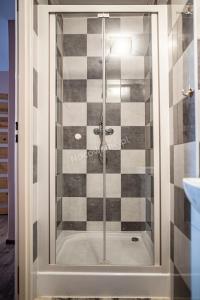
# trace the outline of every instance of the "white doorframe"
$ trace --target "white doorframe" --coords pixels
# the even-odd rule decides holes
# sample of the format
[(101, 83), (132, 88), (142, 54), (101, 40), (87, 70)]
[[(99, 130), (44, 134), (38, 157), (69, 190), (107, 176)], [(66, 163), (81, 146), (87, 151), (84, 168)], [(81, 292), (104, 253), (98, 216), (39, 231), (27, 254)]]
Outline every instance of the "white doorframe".
[[(144, 6), (131, 5), (127, 6), (123, 5), (81, 5), (83, 6), (59, 5), (44, 6), (40, 5), (38, 14), (39, 20), (38, 24), (39, 28), (39, 61), (38, 78), (39, 98), (42, 99), (40, 107), (38, 111), (38, 124), (39, 132), (38, 141), (39, 145), (38, 162), (38, 200), (40, 205), (39, 214), (39, 244), (38, 253), (39, 265), (38, 278), (39, 296), (48, 291), (47, 288), (51, 286), (51, 279), (56, 283), (52, 287), (54, 294), (59, 287), (63, 292), (66, 288), (69, 296), (69, 286), (66, 282), (67, 277), (70, 284), (70, 275), (78, 280), (82, 275), (82, 285), (80, 282), (78, 288), (76, 280), (72, 281), (71, 291), (72, 295), (74, 290), (83, 292), (83, 278), (90, 280), (89, 275), (96, 274), (97, 278), (105, 274), (109, 275), (112, 283), (117, 285), (116, 275), (120, 273), (121, 290), (123, 290), (123, 276), (128, 273), (131, 279), (143, 276), (148, 277), (146, 283), (156, 280), (159, 282), (158, 289), (153, 296), (158, 296), (159, 291), (166, 295), (167, 291), (163, 284), (162, 279), (166, 284), (169, 274), (169, 201), (170, 194), (169, 177), (169, 117), (167, 113), (169, 109), (168, 72), (168, 60), (167, 7), (163, 5), (159, 6), (148, 5)], [(141, 12), (156, 13), (158, 16), (158, 37), (152, 36), (158, 40), (159, 63), (158, 61), (159, 87), (160, 109), (160, 163), (161, 177), (160, 181), (161, 189), (161, 205), (156, 206), (156, 214), (161, 215), (161, 240), (157, 239), (157, 248), (161, 243), (161, 265), (159, 264), (160, 258), (157, 252), (157, 259), (154, 266), (145, 267), (101, 266), (76, 267), (60, 266), (53, 264), (49, 264), (49, 247), (50, 243), (49, 234), (49, 217), (50, 213), (49, 206), (50, 193), (49, 186), (49, 176), (50, 172), (49, 161), (49, 118), (53, 117), (49, 109), (50, 90), (49, 85), (50, 63), (50, 54), (49, 50), (50, 42), (50, 15), (59, 12), (130, 12)], [(137, 290), (137, 286), (133, 285), (131, 288)], [(155, 27), (157, 17), (153, 19)], [(55, 239), (54, 234), (51, 230), (52, 238)], [(159, 128), (155, 133), (159, 135)], [(160, 235), (159, 230), (155, 234)]]

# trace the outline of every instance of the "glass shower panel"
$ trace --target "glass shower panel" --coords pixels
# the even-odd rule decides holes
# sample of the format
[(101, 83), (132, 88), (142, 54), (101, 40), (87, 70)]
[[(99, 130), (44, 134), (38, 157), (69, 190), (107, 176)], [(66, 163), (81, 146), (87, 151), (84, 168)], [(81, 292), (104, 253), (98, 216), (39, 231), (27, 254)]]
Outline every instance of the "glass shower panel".
[(153, 92), (152, 63), (154, 50), (152, 44), (152, 15), (139, 13), (135, 14), (101, 14), (98, 18), (96, 14), (56, 14), (56, 111), (55, 116), (56, 138), (56, 206), (55, 218), (56, 222), (56, 263), (74, 266), (86, 266), (103, 264), (140, 266), (154, 264), (154, 177), (157, 172), (154, 168), (154, 153), (156, 148), (154, 144), (153, 109)]
[(153, 108), (152, 101), (152, 72), (151, 63), (152, 59), (151, 26), (151, 15), (138, 14), (134, 15), (124, 15), (110, 14), (110, 18), (105, 18), (106, 61), (106, 89), (107, 93), (106, 102), (106, 130), (113, 133), (106, 136), (107, 147), (106, 152), (106, 250), (107, 261), (111, 264), (118, 265), (153, 265), (153, 259), (153, 145), (153, 123), (152, 112)]
[[(103, 152), (102, 148), (103, 126), (102, 81), (102, 20), (94, 17), (93, 15), (66, 14), (62, 16), (62, 33), (62, 50), (57, 52), (57, 61), (60, 61), (60, 53), (62, 53), (62, 68), (63, 77), (62, 82), (63, 90), (62, 101), (60, 101), (62, 106), (62, 118), (59, 124), (59, 130), (62, 130), (62, 139), (61, 150), (58, 154), (63, 156), (57, 159), (57, 170), (59, 165), (60, 172), (57, 176), (57, 193), (56, 198), (62, 199), (57, 204), (57, 213), (60, 215), (57, 218), (58, 227), (57, 248), (57, 263), (69, 265), (94, 265), (99, 264), (102, 260), (103, 238), (102, 240), (103, 220)], [(56, 30), (60, 30), (60, 25), (58, 22)], [(61, 136), (58, 130), (57, 139)]]

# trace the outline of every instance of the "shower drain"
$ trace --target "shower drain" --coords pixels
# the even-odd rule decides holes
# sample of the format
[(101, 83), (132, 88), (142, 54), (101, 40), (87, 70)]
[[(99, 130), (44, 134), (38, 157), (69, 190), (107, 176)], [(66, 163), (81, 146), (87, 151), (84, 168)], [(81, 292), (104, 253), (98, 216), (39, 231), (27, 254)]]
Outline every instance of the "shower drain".
[(139, 238), (137, 237), (132, 237), (131, 240), (133, 242), (138, 242), (139, 240)]

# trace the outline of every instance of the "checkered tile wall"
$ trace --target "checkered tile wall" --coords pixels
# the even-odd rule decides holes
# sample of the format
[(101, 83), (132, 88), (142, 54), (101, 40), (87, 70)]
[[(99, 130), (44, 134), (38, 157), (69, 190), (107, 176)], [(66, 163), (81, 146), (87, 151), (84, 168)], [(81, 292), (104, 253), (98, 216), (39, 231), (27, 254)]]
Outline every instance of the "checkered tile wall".
[[(106, 207), (106, 213), (107, 223), (110, 230), (140, 231), (147, 229), (146, 212), (146, 198), (151, 194), (148, 175), (146, 171), (146, 153), (147, 137), (145, 121), (145, 95), (146, 81), (148, 81), (148, 90), (150, 85), (150, 80), (145, 75), (145, 66), (147, 67), (147, 55), (149, 43), (149, 33), (144, 32), (144, 16), (114, 18), (106, 20), (106, 50), (107, 54), (106, 63), (107, 96), (106, 111), (106, 128), (113, 128), (115, 134), (106, 136), (108, 148), (106, 153), (107, 159), (106, 192), (107, 196)], [(62, 202), (62, 228), (68, 230), (98, 230), (102, 229), (103, 213), (103, 168), (97, 152), (100, 144), (99, 136), (94, 134), (94, 128), (98, 127), (102, 117), (102, 36), (101, 32), (102, 28), (101, 19), (92, 18), (64, 17), (63, 22), (63, 130), (63, 158), (62, 169), (63, 173)], [(112, 55), (112, 42), (120, 32), (125, 33), (132, 37), (132, 54), (120, 57)]]

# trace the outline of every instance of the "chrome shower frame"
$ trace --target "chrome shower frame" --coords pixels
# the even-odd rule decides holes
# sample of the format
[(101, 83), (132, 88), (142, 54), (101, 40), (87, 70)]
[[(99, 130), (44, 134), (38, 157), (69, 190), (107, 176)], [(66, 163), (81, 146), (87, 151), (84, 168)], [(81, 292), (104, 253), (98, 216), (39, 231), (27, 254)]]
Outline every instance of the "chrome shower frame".
[[(167, 44), (168, 40), (167, 25), (167, 5), (140, 5), (97, 5), (39, 5), (38, 10), (39, 21), (38, 26), (38, 81), (39, 85), (38, 90), (40, 101), (40, 108), (38, 112), (38, 127), (40, 131), (38, 138), (38, 143), (40, 150), (38, 154), (38, 199), (40, 203), (38, 214), (39, 223), (37, 284), (38, 290), (38, 296), (46, 295), (57, 296), (103, 296), (168, 297), (170, 292), (170, 268), (169, 233), (170, 211), (169, 206), (170, 192), (169, 177), (169, 116), (167, 112), (169, 105), (168, 76), (168, 55)], [(71, 12), (90, 13), (103, 13), (107, 12), (122, 13), (152, 13), (152, 28), (157, 29), (152, 31), (152, 41), (155, 48), (153, 60), (154, 69), (153, 74), (154, 87), (153, 96), (155, 100), (153, 118), (155, 123), (154, 132), (156, 147), (154, 152), (155, 162), (155, 168), (160, 176), (155, 178), (155, 192), (157, 196), (155, 203), (155, 262), (154, 266), (144, 266), (140, 267), (103, 265), (89, 266), (61, 266), (56, 264), (55, 257), (55, 241), (56, 237), (55, 226), (55, 145), (53, 141), (55, 141), (55, 100), (55, 35), (55, 13), (69, 13)]]

